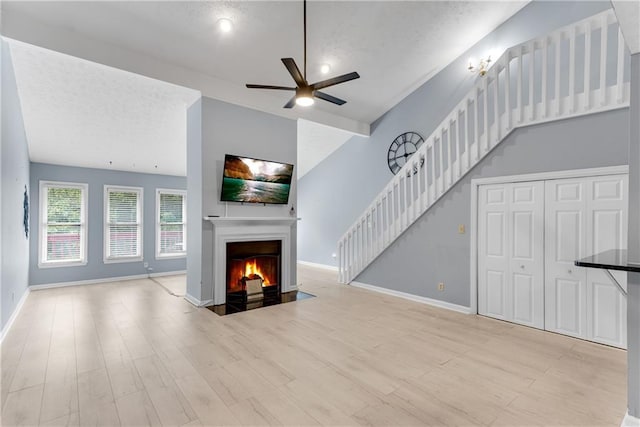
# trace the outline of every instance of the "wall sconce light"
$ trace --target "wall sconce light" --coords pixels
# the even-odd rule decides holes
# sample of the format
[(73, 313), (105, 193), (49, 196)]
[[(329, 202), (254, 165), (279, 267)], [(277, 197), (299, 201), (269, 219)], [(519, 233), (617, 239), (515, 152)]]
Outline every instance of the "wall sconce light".
[(481, 58), (476, 66), (474, 64), (474, 60), (472, 59), (469, 60), (468, 69), (471, 73), (477, 73), (481, 76), (485, 76), (490, 66), (492, 61), (491, 59), (491, 55), (489, 55), (485, 58)]

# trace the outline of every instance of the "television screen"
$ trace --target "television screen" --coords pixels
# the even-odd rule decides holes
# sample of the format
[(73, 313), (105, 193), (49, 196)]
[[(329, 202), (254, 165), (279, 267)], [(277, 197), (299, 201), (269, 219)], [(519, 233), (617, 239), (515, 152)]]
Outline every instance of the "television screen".
[(293, 165), (289, 164), (250, 158), (227, 154), (225, 158), (222, 187), (221, 201), (279, 204), (287, 204), (289, 196), (293, 170)]

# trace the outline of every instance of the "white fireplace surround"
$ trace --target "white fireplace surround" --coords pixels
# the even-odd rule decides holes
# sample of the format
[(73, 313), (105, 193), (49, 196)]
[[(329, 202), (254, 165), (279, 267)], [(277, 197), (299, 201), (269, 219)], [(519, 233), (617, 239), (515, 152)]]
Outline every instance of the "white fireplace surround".
[(293, 262), (291, 252), (291, 225), (300, 218), (284, 217), (237, 218), (223, 217), (205, 217), (204, 219), (210, 221), (213, 225), (213, 301), (214, 305), (226, 304), (226, 287), (227, 243), (236, 242), (280, 240), (281, 244), (281, 264), (280, 268), (281, 292), (289, 292), (297, 289), (296, 285), (291, 282), (291, 267)]

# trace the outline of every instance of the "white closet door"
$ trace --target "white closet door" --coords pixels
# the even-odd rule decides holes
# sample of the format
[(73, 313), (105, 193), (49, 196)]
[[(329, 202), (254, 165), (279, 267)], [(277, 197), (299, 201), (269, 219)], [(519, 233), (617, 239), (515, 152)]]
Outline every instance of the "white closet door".
[[(627, 193), (628, 180), (626, 175), (620, 176), (597, 177), (589, 180), (589, 190), (587, 226), (592, 231), (587, 242), (587, 253), (597, 253), (612, 249), (627, 249)], [(594, 341), (623, 348), (626, 348), (626, 301), (617, 288), (606, 275), (604, 271), (597, 269), (587, 269), (587, 338)], [(618, 282), (626, 289), (626, 273), (611, 271)]]
[(478, 305), (479, 314), (510, 321), (512, 317), (512, 310), (506, 305), (510, 298), (507, 282), (509, 274), (508, 239), (507, 233), (508, 205), (507, 201), (509, 184), (481, 186), (479, 190), (478, 249), (478, 294), (479, 298)]
[[(622, 175), (588, 178), (546, 181), (545, 236), (545, 329), (560, 333), (619, 347), (626, 347), (626, 301), (602, 270), (576, 267), (573, 262), (579, 258), (610, 249), (626, 249), (627, 221), (627, 177)], [(619, 282), (626, 288), (626, 275), (614, 273)]]
[(524, 183), (481, 186), (479, 198), (479, 313), (484, 315), (539, 328), (544, 328), (543, 219), (543, 200), (544, 184), (540, 182), (526, 182)]
[(545, 329), (551, 331), (586, 339), (586, 269), (575, 267), (574, 261), (586, 255), (586, 184), (583, 179), (546, 180), (545, 199), (545, 220), (546, 235), (545, 244)]
[(510, 283), (512, 290), (511, 303), (513, 307), (513, 316), (512, 321), (522, 324), (539, 328), (544, 328), (544, 254), (543, 250), (544, 228), (544, 182), (513, 183), (510, 187), (510, 220), (508, 224), (510, 243)]

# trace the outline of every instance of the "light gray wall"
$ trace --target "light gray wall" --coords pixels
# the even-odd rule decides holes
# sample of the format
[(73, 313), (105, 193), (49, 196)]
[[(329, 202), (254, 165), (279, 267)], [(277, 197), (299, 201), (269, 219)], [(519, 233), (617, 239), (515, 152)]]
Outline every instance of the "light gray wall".
[[(225, 153), (295, 164), (297, 156), (297, 121), (207, 98), (202, 98), (202, 216), (213, 215), (236, 217), (287, 217), (292, 206), (297, 211), (295, 168), (288, 205), (272, 205), (229, 203), (220, 202), (221, 182)], [(213, 299), (213, 231), (211, 222), (203, 221), (202, 258), (202, 288), (201, 301)], [(291, 258), (296, 260), (296, 224), (293, 226)], [(296, 284), (296, 268), (294, 262), (290, 274), (292, 283)]]
[(8, 44), (2, 39), (1, 66), (2, 97), (1, 102), (1, 172), (1, 219), (0, 223), (1, 230), (0, 299), (0, 327), (3, 329), (27, 289), (29, 282), (29, 242), (25, 235), (23, 227), (23, 197), (25, 186), (29, 187), (29, 178), (30, 168), (27, 141), (13, 66)]
[(386, 162), (387, 151), (392, 140), (401, 133), (415, 130), (426, 138), (468, 92), (478, 77), (469, 73), (466, 68), (468, 57), (477, 57), (491, 49), (505, 49), (610, 8), (610, 2), (571, 1), (567, 2), (536, 2), (531, 3), (475, 45), (374, 123), (369, 138), (354, 137), (298, 181), (299, 195), (299, 214), (303, 219), (298, 228), (299, 260), (329, 265), (338, 265), (331, 255), (336, 252), (337, 241), (392, 177)]
[[(30, 237), (30, 284), (34, 285), (97, 279), (147, 274), (142, 262), (148, 262), (154, 273), (186, 270), (186, 258), (161, 260), (155, 258), (156, 193), (157, 188), (186, 190), (186, 178), (182, 177), (62, 166), (39, 163), (31, 163), (31, 192), (32, 208), (31, 225), (33, 232)], [(89, 184), (88, 203), (88, 241), (87, 265), (78, 267), (38, 268), (38, 232), (39, 184), (40, 180), (49, 181), (59, 181)], [(117, 185), (143, 187), (143, 249), (144, 261), (135, 262), (104, 264), (103, 259), (104, 229), (104, 185)]]
[(202, 254), (202, 170), (203, 166), (202, 147), (202, 100), (200, 99), (187, 109), (187, 233), (187, 294), (198, 300), (201, 300)]
[[(629, 109), (615, 111), (548, 123), (517, 130), (508, 137), (491, 153), (456, 185), (432, 208), (415, 223), (366, 269), (355, 280), (361, 282), (469, 307), (470, 289), (470, 233), (458, 234), (458, 224), (464, 224), (468, 230), (471, 218), (471, 179), (522, 174), (621, 165), (627, 165)], [(445, 282), (445, 291), (437, 291), (437, 282)]]
[[(629, 260), (640, 261), (640, 53), (632, 55), (632, 76), (630, 84), (631, 88), (630, 117), (629, 160), (629, 219), (628, 238)], [(640, 419), (640, 273), (628, 273), (627, 323), (628, 343), (628, 410), (630, 415)]]

